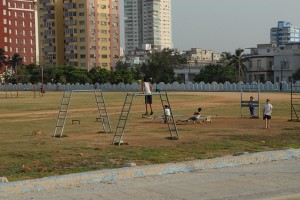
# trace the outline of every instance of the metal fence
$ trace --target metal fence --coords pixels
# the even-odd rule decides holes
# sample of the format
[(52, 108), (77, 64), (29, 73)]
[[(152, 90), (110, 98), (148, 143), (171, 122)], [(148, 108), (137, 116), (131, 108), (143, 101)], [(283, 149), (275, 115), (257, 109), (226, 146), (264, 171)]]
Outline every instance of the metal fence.
[[(154, 84), (154, 89), (161, 91), (191, 91), (198, 92), (202, 91), (209, 92), (240, 92), (243, 84), (243, 89), (247, 88), (247, 84), (250, 85), (249, 83), (245, 83), (241, 82), (237, 83), (231, 83), (227, 82), (223, 83), (215, 83), (217, 82), (210, 83), (206, 83), (202, 82), (198, 83), (194, 83), (190, 82), (186, 83), (179, 83), (175, 82), (166, 84), (164, 83)], [(77, 90), (85, 90), (100, 89), (103, 91), (119, 91), (134, 92), (141, 91), (141, 83), (123, 84), (125, 83), (113, 84), (108, 83), (100, 84), (99, 83), (93, 84), (59, 84), (61, 83), (55, 84), (49, 83), (44, 85), (44, 91), (54, 91)], [(41, 82), (35, 85), (30, 83), (26, 84), (20, 84), (16, 85), (14, 84), (0, 85), (0, 91), (14, 91), (18, 90), (23, 91), (29, 91), (40, 90), (41, 86)], [(280, 92), (280, 87), (279, 83), (273, 83), (269, 82), (263, 83), (252, 82), (251, 85), (256, 84), (260, 84), (260, 92)], [(290, 92), (291, 87), (289, 83), (283, 83), (283, 92)], [(300, 80), (293, 84), (299, 86), (297, 87), (299, 91), (294, 91), (300, 93)]]

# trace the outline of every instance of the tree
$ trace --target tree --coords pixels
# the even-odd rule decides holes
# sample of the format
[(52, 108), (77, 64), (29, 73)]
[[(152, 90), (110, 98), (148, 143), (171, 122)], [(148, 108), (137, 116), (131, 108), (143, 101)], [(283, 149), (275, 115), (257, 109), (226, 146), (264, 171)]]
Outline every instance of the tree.
[(236, 49), (235, 54), (231, 55), (231, 57), (227, 66), (233, 66), (237, 68), (238, 70), (238, 76), (240, 81), (242, 80), (242, 76), (243, 78), (246, 74), (247, 70), (245, 64), (244, 64), (246, 60), (244, 53), (243, 55), (244, 50), (240, 48), (238, 49)]
[(300, 68), (295, 72), (294, 72), (292, 76), (293, 80), (300, 80)]
[(174, 66), (186, 63), (186, 60), (181, 58), (181, 57), (178, 53), (174, 53), (174, 51), (170, 49), (164, 49), (160, 52), (155, 52), (149, 55), (149, 61), (145, 64), (142, 65), (141, 70), (146, 76), (153, 78), (154, 82), (166, 82), (164, 83), (172, 82), (175, 80), (174, 75), (174, 70), (173, 68)]
[(199, 82), (204, 81), (202, 82), (209, 83), (214, 82), (223, 83), (227, 81), (232, 82), (236, 82), (237, 80), (237, 75), (236, 77), (237, 71), (237, 70), (235, 67), (231, 66), (224, 66), (217, 64), (218, 65), (210, 64), (206, 66), (205, 67), (197, 76), (196, 74), (194, 81)]
[(221, 58), (219, 62), (220, 63), (224, 65), (224, 66), (228, 66), (228, 63), (229, 65), (231, 58), (232, 60), (232, 54), (229, 52), (225, 52), (221, 54)]
[(7, 57), (5, 56), (5, 52), (1, 47), (0, 50), (0, 68), (4, 65), (8, 64), (7, 63)]
[(18, 66), (23, 65), (23, 60), (21, 56), (17, 53), (14, 53), (10, 60), (9, 59), (9, 63), (14, 71), (16, 70)]
[(17, 83), (18, 85), (18, 67), (23, 65), (23, 60), (21, 56), (17, 53), (14, 53), (13, 55), (8, 62), (9, 66), (10, 64), (14, 77), (13, 75), (14, 79), (13, 82)]
[(111, 77), (111, 72), (108, 70), (104, 68), (98, 67), (94, 67), (88, 72), (88, 76), (91, 81), (94, 85), (96, 83), (100, 83), (100, 84), (109, 82)]

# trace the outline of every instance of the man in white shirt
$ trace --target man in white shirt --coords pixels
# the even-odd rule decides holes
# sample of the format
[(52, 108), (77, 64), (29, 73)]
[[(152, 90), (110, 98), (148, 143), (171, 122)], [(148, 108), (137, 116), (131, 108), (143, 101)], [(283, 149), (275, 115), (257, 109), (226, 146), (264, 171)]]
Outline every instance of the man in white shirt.
[(273, 108), (272, 104), (271, 104), (269, 99), (267, 99), (265, 104), (264, 107), (263, 114), (264, 114), (263, 118), (265, 121), (265, 128), (270, 128), (270, 123), (272, 110)]
[(145, 77), (143, 82), (142, 85), (142, 90), (144, 94), (148, 94), (150, 95), (146, 95), (145, 98), (146, 113), (145, 114), (149, 116), (148, 110), (148, 106), (147, 105), (149, 104), (151, 110), (150, 115), (154, 114), (153, 113), (152, 106), (152, 96), (151, 94), (153, 90), (153, 86), (152, 85), (149, 81), (148, 77)]

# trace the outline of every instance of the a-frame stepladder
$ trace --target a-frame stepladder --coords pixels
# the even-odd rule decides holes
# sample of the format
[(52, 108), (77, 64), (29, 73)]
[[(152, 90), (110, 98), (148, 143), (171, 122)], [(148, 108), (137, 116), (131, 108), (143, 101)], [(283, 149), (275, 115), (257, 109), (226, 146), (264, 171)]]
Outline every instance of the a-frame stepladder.
[(291, 117), (290, 121), (300, 121), (300, 92), (299, 94), (300, 86), (299, 81), (291, 79)]
[(107, 110), (104, 96), (101, 90), (68, 90), (70, 91), (65, 91), (62, 97), (61, 105), (59, 110), (55, 127), (53, 135), (53, 137), (62, 137), (68, 113), (68, 111), (71, 101), (73, 92), (93, 92), (95, 97), (97, 107), (99, 116), (100, 117), (96, 119), (100, 119), (102, 124), (102, 129), (105, 133), (106, 131), (106, 124), (108, 128), (110, 133), (112, 133), (112, 130), (109, 116)]
[(249, 108), (249, 96), (247, 100), (243, 100), (245, 92), (246, 93), (255, 93), (257, 94), (255, 100), (251, 102), (253, 106), (258, 108), (258, 114), (257, 118), (260, 118), (260, 83), (258, 82), (259, 83), (243, 84), (241, 86), (241, 108), (240, 113), (241, 119), (243, 116), (243, 107), (245, 107)]
[[(129, 114), (133, 103), (134, 97), (141, 96), (146, 96), (146, 94), (134, 93), (127, 93), (122, 109), (117, 126), (115, 132), (112, 144), (116, 144), (121, 145), (123, 142), (123, 138), (125, 131), (126, 126), (128, 119)], [(171, 140), (172, 139), (179, 139), (179, 133), (177, 128), (175, 119), (174, 119), (168, 96), (166, 92), (161, 92), (163, 93), (153, 93), (150, 95), (159, 95), (161, 102), (163, 111), (164, 109), (164, 105), (168, 105), (170, 109), (171, 118), (171, 122), (168, 123), (167, 122)]]

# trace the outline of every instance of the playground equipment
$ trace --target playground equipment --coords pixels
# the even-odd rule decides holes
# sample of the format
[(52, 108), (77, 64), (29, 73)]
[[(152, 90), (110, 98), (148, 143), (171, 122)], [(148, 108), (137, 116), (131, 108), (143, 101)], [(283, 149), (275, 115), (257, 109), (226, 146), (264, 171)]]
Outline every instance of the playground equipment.
[[(116, 144), (120, 145), (124, 142), (122, 140), (125, 132), (125, 128), (127, 123), (128, 118), (131, 108), (134, 98), (134, 97), (141, 96), (145, 96), (150, 94), (131, 93), (127, 93), (122, 109), (119, 119), (114, 136), (112, 144)], [(170, 104), (167, 93), (165, 92), (161, 92), (163, 93), (153, 93), (150, 95), (158, 95), (160, 98), (162, 106), (163, 111), (164, 109), (164, 105), (168, 105), (170, 109), (171, 118), (171, 122), (167, 123), (171, 139), (179, 139), (179, 134)]]
[[(241, 107), (240, 114), (242, 119), (243, 115), (243, 108), (245, 107), (249, 108), (249, 104), (250, 102), (254, 107), (254, 108), (256, 107), (258, 111), (256, 112), (258, 112), (256, 117), (259, 118), (260, 118), (260, 86), (259, 82), (256, 84), (242, 84), (241, 87)], [(250, 101), (248, 96), (248, 100), (244, 100), (243, 97), (244, 93), (247, 93), (245, 92), (250, 93), (254, 93), (258, 94), (256, 96), (257, 98), (254, 97), (254, 101)]]
[[(71, 101), (73, 92), (93, 92), (95, 97), (97, 107), (99, 115), (99, 118), (96, 119), (96, 121), (100, 120), (102, 124), (102, 128), (105, 133), (106, 131), (105, 122), (108, 126), (110, 134), (112, 132), (110, 120), (106, 107), (105, 100), (103, 94), (101, 90), (71, 90), (69, 91), (65, 91), (63, 95), (61, 105), (59, 110), (55, 128), (54, 132), (53, 137), (58, 137), (56, 136), (62, 137), (67, 117), (68, 111)], [(74, 120), (71, 122), (74, 123)]]
[(291, 117), (290, 121), (300, 121), (299, 116), (300, 118), (300, 113), (299, 115), (300, 109), (300, 99), (299, 88), (300, 90), (299, 80), (298, 82), (292, 79), (291, 82)]

